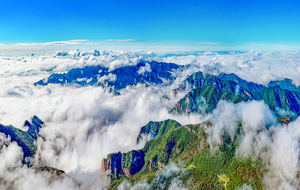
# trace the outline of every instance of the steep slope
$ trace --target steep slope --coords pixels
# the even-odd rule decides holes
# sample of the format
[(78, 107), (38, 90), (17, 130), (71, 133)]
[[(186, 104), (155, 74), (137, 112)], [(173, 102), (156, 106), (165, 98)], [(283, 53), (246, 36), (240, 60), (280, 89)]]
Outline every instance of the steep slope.
[(284, 78), (286, 79), (282, 80), (276, 81), (271, 81), (268, 85), (268, 87), (280, 86), (281, 89), (285, 89), (290, 91), (299, 92), (300, 92), (300, 88), (298, 85), (298, 87), (294, 84), (293, 84), (291, 79)]
[(243, 79), (242, 79), (236, 75), (232, 73), (230, 74), (222, 73), (218, 75), (218, 78), (223, 80), (227, 80), (236, 82), (241, 88), (251, 92), (257, 91), (256, 92), (261, 90), (265, 87), (263, 85), (254, 83), (253, 82), (249, 82)]
[(106, 159), (103, 160), (103, 168), (106, 170), (111, 169), (111, 179), (114, 180), (120, 179), (126, 177), (130, 177), (138, 173), (144, 173), (156, 171), (166, 166), (170, 159), (174, 161), (182, 160), (183, 159), (190, 163), (192, 158), (200, 147), (199, 141), (201, 137), (196, 131), (199, 127), (199, 125), (189, 125), (183, 126), (171, 130), (163, 136), (156, 138), (151, 140), (146, 143), (143, 149), (139, 150), (133, 150), (127, 153), (117, 153), (109, 154)]
[(149, 140), (163, 136), (169, 131), (181, 126), (181, 124), (174, 120), (171, 120), (170, 119), (160, 122), (155, 122), (151, 121), (146, 125), (142, 127), (137, 138), (137, 143), (141, 142), (140, 141), (143, 137), (148, 138), (149, 138)]
[[(187, 114), (192, 113), (208, 113), (212, 111), (220, 100), (225, 100), (237, 103), (241, 101), (256, 100), (262, 100), (276, 113), (280, 116), (282, 110), (293, 113), (298, 116), (300, 115), (300, 92), (292, 91), (286, 89), (282, 89), (280, 86), (266, 87), (251, 82), (247, 82), (233, 74), (221, 74), (217, 77), (213, 75), (207, 74), (204, 76), (202, 72), (198, 72), (190, 76), (186, 80), (179, 88), (174, 90), (174, 92), (185, 90), (187, 88), (193, 89), (181, 99), (179, 101), (171, 111), (171, 112), (180, 114), (185, 113)], [(222, 79), (218, 78), (220, 75)]]
[(181, 99), (179, 101), (175, 106), (175, 107), (169, 112), (182, 114), (183, 113), (189, 114), (190, 113), (201, 113), (201, 114), (210, 112), (214, 109), (216, 108), (217, 104), (220, 100), (225, 100), (230, 101), (236, 103), (247, 100), (249, 99), (241, 96), (237, 96), (235, 93), (231, 92), (222, 92), (215, 87), (213, 86), (206, 85), (199, 88), (191, 90), (190, 92)]
[(241, 90), (245, 90), (249, 92), (256, 92), (261, 90), (265, 87), (262, 85), (251, 82), (247, 82), (247, 81), (240, 78), (236, 75), (235, 74), (231, 74), (221, 73), (221, 74), (217, 76), (209, 74), (205, 74), (205, 75), (200, 71), (193, 74), (183, 81), (183, 83), (176, 89), (173, 91), (176, 93), (179, 91), (189, 90), (193, 89), (200, 88), (206, 85), (214, 86), (216, 88), (220, 91), (225, 92), (237, 92)]
[(36, 116), (35, 115), (32, 119), (31, 124), (29, 121), (25, 121), (25, 122), (24, 126), (28, 126), (28, 131), (24, 131), (19, 129), (12, 126), (7, 126), (0, 124), (0, 132), (5, 134), (5, 135), (10, 137), (11, 141), (17, 142), (17, 143), (22, 149), (24, 154), (24, 158), (29, 157), (27, 156), (32, 156), (35, 154), (36, 148), (34, 144), (35, 141), (37, 140), (39, 131), (43, 124), (43, 122)]
[[(231, 179), (227, 185), (227, 189), (234, 189), (246, 183), (250, 184), (257, 189), (262, 189), (261, 180), (260, 166), (251, 164), (251, 160), (243, 160), (235, 157), (235, 150), (237, 146), (236, 136), (232, 142), (230, 137), (225, 134), (222, 137), (222, 142), (218, 151), (211, 155), (209, 146), (206, 140), (206, 133), (211, 127), (210, 123), (206, 122), (201, 124), (181, 126), (169, 131), (164, 135), (151, 140), (146, 143), (144, 148), (139, 150), (135, 150), (125, 153), (116, 153), (110, 154), (103, 160), (102, 164), (104, 171), (111, 170), (110, 177), (112, 181), (110, 185), (110, 189), (116, 189), (125, 180), (129, 181), (132, 185), (144, 180), (148, 183), (148, 187), (154, 189), (158, 187), (167, 189), (173, 179), (180, 180), (191, 189), (224, 189), (224, 183), (218, 181), (218, 176), (223, 174)], [(162, 174), (165, 168), (169, 168), (170, 161), (183, 164), (177, 173), (170, 173), (169, 169), (167, 176)]]
[(236, 82), (223, 80), (218, 78), (219, 77), (209, 74), (203, 75), (203, 73), (199, 71), (193, 74), (186, 79), (179, 88), (175, 89), (174, 92), (188, 90), (193, 89), (200, 88), (206, 85), (212, 86), (219, 90), (223, 92), (227, 92), (227, 91), (231, 92), (235, 92), (237, 84)]
[(161, 84), (165, 80), (171, 82), (175, 79), (174, 78), (171, 73), (175, 70), (183, 67), (172, 63), (157, 62), (153, 61), (149, 63), (145, 62), (140, 62), (139, 64), (132, 66), (125, 66), (111, 71), (110, 72), (108, 68), (100, 66), (88, 66), (83, 68), (79, 68), (73, 69), (66, 73), (62, 74), (52, 74), (48, 79), (44, 79), (39, 81), (34, 84), (37, 85), (46, 85), (51, 83), (56, 84), (68, 84), (89, 85), (93, 85), (108, 86), (112, 87), (116, 90), (119, 90), (131, 85), (137, 85), (138, 83), (147, 84)]

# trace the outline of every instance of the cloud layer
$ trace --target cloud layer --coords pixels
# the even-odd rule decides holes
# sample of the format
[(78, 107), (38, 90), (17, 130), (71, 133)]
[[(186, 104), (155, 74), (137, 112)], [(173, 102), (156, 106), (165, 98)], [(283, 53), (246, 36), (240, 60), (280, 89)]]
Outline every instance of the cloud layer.
[[(35, 114), (45, 122), (45, 126), (40, 133), (43, 138), (39, 138), (37, 142), (37, 154), (33, 162), (33, 168), (28, 168), (21, 163), (22, 151), (15, 143), (8, 144), (9, 140), (0, 135), (0, 144), (2, 148), (0, 154), (1, 163), (0, 188), (25, 189), (97, 189), (108, 185), (105, 173), (101, 169), (101, 161), (108, 153), (141, 148), (143, 144), (136, 145), (135, 141), (140, 128), (151, 120), (156, 121), (167, 119), (174, 119), (182, 124), (199, 123), (208, 118), (200, 115), (177, 116), (167, 113), (184, 94), (173, 95), (172, 90), (177, 87), (187, 76), (199, 70), (215, 74), (222, 72), (234, 73), (247, 80), (265, 84), (272, 80), (290, 77), (296, 84), (300, 84), (300, 52), (256, 52), (234, 53), (198, 52), (112, 51), (71, 51), (40, 56), (22, 57), (0, 57), (1, 66), (0, 75), (0, 123), (23, 129), (23, 122)], [(299, 119), (291, 124), (289, 128), (276, 124), (276, 120), (268, 108), (261, 102), (244, 103), (235, 105), (224, 102), (219, 104), (213, 115), (218, 116), (215, 120), (215, 131), (210, 138), (211, 142), (218, 141), (219, 130), (226, 129), (233, 136), (237, 121), (242, 121), (245, 126), (245, 135), (242, 140), (240, 155), (247, 156), (249, 152), (255, 153), (257, 157), (267, 160), (269, 172), (264, 178), (264, 182), (270, 190), (275, 183), (282, 188), (289, 187), (298, 187), (295, 176), (298, 170), (299, 148)], [(54, 73), (62, 73), (74, 68), (92, 65), (102, 65), (108, 67), (112, 70), (124, 66), (137, 64), (141, 60), (153, 60), (177, 63), (181, 65), (193, 64), (189, 69), (175, 73), (177, 80), (171, 86), (153, 86), (147, 87), (140, 85), (121, 90), (119, 97), (99, 87), (85, 87), (52, 85), (44, 86), (34, 86), (33, 83)], [(45, 165), (61, 169), (66, 172), (66, 176), (56, 179), (50, 174), (45, 172), (39, 172), (35, 169)], [(140, 73), (150, 72), (146, 65)], [(268, 152), (262, 153), (263, 147), (268, 147)], [(270, 130), (266, 130), (262, 126), (269, 126)], [(225, 109), (226, 113), (221, 111)]]

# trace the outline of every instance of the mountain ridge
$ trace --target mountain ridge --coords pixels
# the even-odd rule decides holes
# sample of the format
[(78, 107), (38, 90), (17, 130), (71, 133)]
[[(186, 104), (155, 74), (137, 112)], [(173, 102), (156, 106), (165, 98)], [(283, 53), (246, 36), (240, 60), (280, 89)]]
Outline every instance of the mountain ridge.
[(23, 125), (29, 129), (26, 131), (16, 128), (12, 126), (11, 125), (7, 126), (0, 124), (0, 133), (2, 133), (10, 137), (10, 140), (17, 143), (22, 149), (24, 154), (23, 159), (24, 162), (26, 157), (32, 157), (35, 153), (36, 149), (35, 142), (37, 140), (40, 129), (43, 126), (44, 122), (40, 120), (37, 116), (33, 116), (30, 123), (27, 119)]
[(64, 85), (69, 84), (75, 84), (83, 86), (88, 85), (93, 85), (106, 86), (113, 87), (116, 91), (127, 87), (125, 86), (137, 85), (138, 83), (147, 84), (162, 84), (164, 81), (161, 79), (171, 82), (175, 79), (171, 73), (178, 69), (184, 68), (184, 66), (176, 65), (178, 64), (159, 62), (152, 61), (150, 62), (141, 62), (136, 65), (130, 66), (126, 66), (115, 69), (111, 72), (107, 67), (101, 66), (87, 66), (82, 68), (78, 68), (72, 69), (66, 73), (62, 74), (54, 74), (50, 75), (47, 79), (43, 79), (33, 84), (36, 86), (39, 85), (45, 86), (51, 83)]
[[(226, 74), (222, 73), (217, 76), (209, 74), (203, 75), (202, 71), (199, 71), (190, 76), (177, 88), (172, 91), (176, 94), (180, 91), (190, 90), (187, 94), (176, 103), (175, 107), (170, 110), (170, 112), (175, 113), (208, 113), (213, 110), (221, 99), (237, 103), (241, 101), (248, 101), (255, 100), (259, 101), (263, 100), (276, 114), (281, 114), (276, 110), (281, 109), (295, 113), (298, 117), (300, 114), (300, 93), (296, 91), (291, 91), (285, 88), (282, 88), (278, 85), (268, 87), (243, 80), (234, 74)], [(203, 103), (205, 100), (211, 108), (204, 112), (198, 109)], [(206, 93), (208, 88), (212, 88), (214, 90), (208, 91), (211, 93)], [(220, 75), (223, 79), (218, 78)], [(202, 97), (203, 101), (200, 101)]]

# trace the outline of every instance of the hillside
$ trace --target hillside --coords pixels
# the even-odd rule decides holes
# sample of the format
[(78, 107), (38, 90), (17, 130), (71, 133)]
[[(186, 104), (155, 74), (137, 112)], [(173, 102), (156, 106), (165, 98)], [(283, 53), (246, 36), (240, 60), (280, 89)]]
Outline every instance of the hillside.
[(141, 139), (146, 138), (146, 141), (149, 137), (149, 140), (160, 137), (164, 136), (165, 134), (169, 132), (169, 131), (181, 126), (177, 121), (168, 119), (169, 120), (167, 120), (160, 122), (155, 122), (151, 121), (146, 125), (142, 127), (139, 134), (137, 138), (137, 143), (139, 143)]
[[(180, 87), (174, 90), (175, 93), (188, 89), (186, 88), (192, 89), (184, 97), (180, 99), (171, 111), (173, 113), (184, 114), (195, 113), (209, 113), (215, 108), (220, 100), (226, 100), (235, 103), (243, 101), (248, 101), (255, 100), (259, 101), (263, 100), (278, 116), (290, 116), (293, 114), (299, 116), (300, 114), (300, 93), (296, 91), (291, 91), (284, 87), (283, 89), (278, 85), (267, 87), (243, 80), (233, 74), (228, 75), (223, 73), (218, 76), (207, 74), (204, 76), (202, 72), (196, 72), (185, 80)], [(281, 115), (283, 109), (290, 114), (290, 115)], [(294, 120), (297, 117), (293, 116)]]
[(39, 131), (43, 124), (43, 122), (36, 116), (34, 116), (31, 122), (27, 121), (25, 121), (24, 126), (28, 127), (28, 130), (26, 131), (21, 130), (12, 126), (11, 125), (7, 126), (0, 124), (0, 133), (4, 133), (5, 135), (10, 137), (11, 141), (13, 141), (17, 143), (22, 149), (24, 154), (24, 161), (26, 157), (30, 157), (34, 155), (36, 150), (35, 143), (36, 139), (37, 141)]
[[(181, 126), (171, 130), (164, 135), (151, 140), (146, 143), (143, 149), (135, 150), (125, 153), (121, 152), (110, 154), (103, 160), (102, 164), (104, 171), (111, 170), (110, 176), (111, 180), (110, 189), (116, 189), (122, 182), (126, 180), (132, 185), (140, 183), (146, 180), (149, 189), (153, 188), (168, 189), (173, 179), (181, 180), (185, 186), (191, 189), (224, 189), (224, 182), (220, 181), (218, 176), (222, 176), (230, 179), (227, 183), (227, 189), (234, 189), (241, 186), (245, 183), (250, 183), (255, 189), (262, 189), (261, 178), (262, 180), (262, 172), (260, 163), (255, 163), (250, 160), (245, 160), (235, 157), (235, 151), (238, 144), (237, 135), (232, 142), (229, 137), (225, 133), (222, 137), (222, 141), (219, 146), (219, 150), (211, 154), (209, 145), (207, 141), (207, 133), (212, 125), (208, 122), (195, 125), (189, 125)], [(179, 169), (174, 172), (170, 175), (164, 175), (163, 172), (173, 163), (177, 163)], [(240, 126), (237, 134), (240, 134), (241, 126)]]

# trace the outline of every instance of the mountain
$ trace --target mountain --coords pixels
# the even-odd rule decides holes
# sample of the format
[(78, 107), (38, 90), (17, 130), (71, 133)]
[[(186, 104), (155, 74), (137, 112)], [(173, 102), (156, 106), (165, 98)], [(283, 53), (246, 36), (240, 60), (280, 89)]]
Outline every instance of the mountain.
[(83, 68), (78, 68), (72, 69), (68, 72), (63, 74), (53, 74), (48, 77), (48, 79), (43, 79), (33, 84), (36, 85), (46, 85), (51, 83), (56, 84), (73, 84), (86, 85), (90, 85), (94, 84), (98, 81), (98, 77), (101, 77), (108, 74), (108, 68), (107, 68), (100, 66), (87, 66)]
[(55, 175), (56, 176), (60, 176), (65, 175), (65, 172), (63, 170), (59, 170), (59, 169), (48, 166), (44, 166), (36, 169), (39, 171), (48, 172)]
[(299, 92), (283, 89), (279, 86), (266, 87), (261, 85), (246, 81), (233, 74), (225, 74), (223, 73), (218, 76), (207, 74), (204, 76), (202, 72), (196, 72), (185, 80), (180, 87), (173, 91), (176, 92), (191, 89), (184, 97), (179, 100), (171, 112), (180, 114), (185, 113), (187, 114), (192, 113), (209, 113), (215, 108), (220, 100), (226, 100), (235, 103), (242, 101), (258, 100), (257, 101), (263, 100), (276, 114), (281, 115), (281, 110), (285, 110), (299, 116), (300, 114), (300, 94)]
[(262, 90), (265, 86), (251, 82), (245, 81), (247, 80), (242, 79), (236, 75), (232, 73), (230, 74), (222, 73), (218, 75), (218, 77), (219, 79), (224, 80), (232, 81), (238, 84), (240, 88), (245, 89), (251, 92), (258, 91)]
[[(173, 179), (180, 180), (191, 189), (224, 189), (224, 183), (218, 182), (218, 175), (225, 174), (230, 180), (227, 185), (227, 189), (234, 189), (246, 183), (251, 184), (253, 188), (262, 189), (260, 167), (258, 164), (253, 165), (251, 160), (243, 160), (235, 157), (235, 151), (238, 144), (237, 137), (232, 141), (228, 135), (224, 134), (220, 143), (220, 148), (215, 154), (211, 154), (209, 146), (206, 139), (207, 133), (211, 126), (209, 122), (193, 125), (178, 126), (172, 129), (166, 128), (168, 132), (161, 136), (151, 140), (146, 143), (143, 149), (130, 151), (126, 153), (119, 152), (110, 154), (102, 162), (102, 166), (105, 171), (112, 171), (109, 175), (111, 179), (111, 183), (109, 189), (117, 189), (120, 184), (125, 180), (129, 181), (132, 185), (142, 181), (146, 180), (147, 184), (150, 189), (168, 189)], [(179, 168), (177, 173), (170, 173), (171, 171), (167, 169), (171, 162), (179, 164)], [(168, 174), (164, 175), (163, 174), (165, 168)], [(160, 122), (160, 124), (168, 122), (168, 120)], [(238, 130), (241, 131), (241, 124)]]
[(252, 82), (248, 82), (240, 78), (236, 75), (235, 74), (231, 74), (221, 73), (221, 74), (217, 76), (209, 74), (205, 74), (205, 75), (200, 71), (195, 73), (194, 73), (185, 80), (182, 83), (178, 88), (173, 91), (175, 92), (189, 90), (199, 88), (206, 85), (214, 86), (216, 88), (220, 91), (225, 92), (237, 92), (242, 89), (250, 92), (254, 92), (262, 90), (264, 87), (263, 85), (254, 83)]
[(60, 84), (64, 85), (68, 84), (87, 85), (93, 85), (106, 86), (113, 87), (116, 91), (127, 87), (125, 86), (137, 85), (138, 83), (147, 84), (161, 84), (165, 81), (171, 82), (176, 78), (171, 74), (176, 70), (184, 67), (171, 63), (157, 62), (153, 61), (148, 63), (146, 62), (141, 62), (136, 65), (132, 66), (125, 66), (111, 71), (107, 68), (102, 66), (87, 66), (83, 68), (77, 68), (73, 69), (66, 73), (62, 74), (53, 74), (46, 79), (41, 80), (33, 84), (36, 85), (47, 85), (51, 83), (56, 84)]
[(148, 137), (149, 139), (150, 140), (163, 136), (169, 131), (181, 126), (181, 124), (174, 120), (171, 120), (169, 119), (164, 121), (158, 122), (150, 121), (148, 124), (142, 127), (137, 138), (137, 143), (139, 143), (141, 139), (146, 138)]
[(30, 160), (28, 160), (29, 157), (33, 157), (34, 156), (36, 151), (36, 147), (35, 143), (39, 135), (40, 128), (43, 127), (44, 123), (42, 120), (40, 120), (37, 116), (33, 116), (30, 123), (27, 119), (26, 122), (25, 120), (24, 127), (28, 127), (28, 130), (26, 131), (21, 130), (12, 126), (11, 125), (7, 126), (0, 124), (0, 133), (4, 134), (8, 137), (10, 137), (11, 142), (15, 142), (22, 148), (23, 152), (23, 164), (25, 164), (29, 167), (33, 168), (36, 172), (45, 172), (50, 173), (47, 175), (51, 174), (51, 180), (58, 179), (62, 179), (68, 176), (66, 176), (64, 171), (59, 169), (48, 166), (36, 167), (32, 167)]
[(39, 131), (40, 129), (43, 125), (43, 121), (42, 121), (36, 116), (34, 116), (31, 122), (30, 122), (26, 120), (24, 126), (28, 127), (28, 131), (24, 131), (19, 129), (12, 126), (11, 125), (7, 126), (0, 124), (0, 133), (4, 133), (7, 136), (9, 136), (12, 142), (16, 142), (22, 149), (24, 154), (23, 158), (30, 157), (34, 155), (36, 150), (35, 144), (34, 144), (38, 137)]
[(192, 113), (200, 113), (200, 114), (213, 112), (211, 111), (216, 108), (217, 105), (220, 100), (225, 100), (230, 101), (234, 103), (239, 103), (239, 102), (248, 100), (248, 99), (241, 96), (236, 95), (234, 92), (223, 92), (217, 89), (216, 87), (208, 85), (206, 85), (199, 88), (194, 89), (192, 90), (181, 99), (179, 101), (175, 106), (175, 107), (169, 112), (182, 114), (183, 113), (187, 114)]
[(298, 85), (298, 87), (294, 84), (293, 84), (291, 79), (284, 78), (286, 79), (282, 80), (276, 81), (271, 81), (268, 85), (268, 87), (280, 86), (281, 89), (285, 89), (290, 91), (299, 92), (300, 92), (300, 88)]

